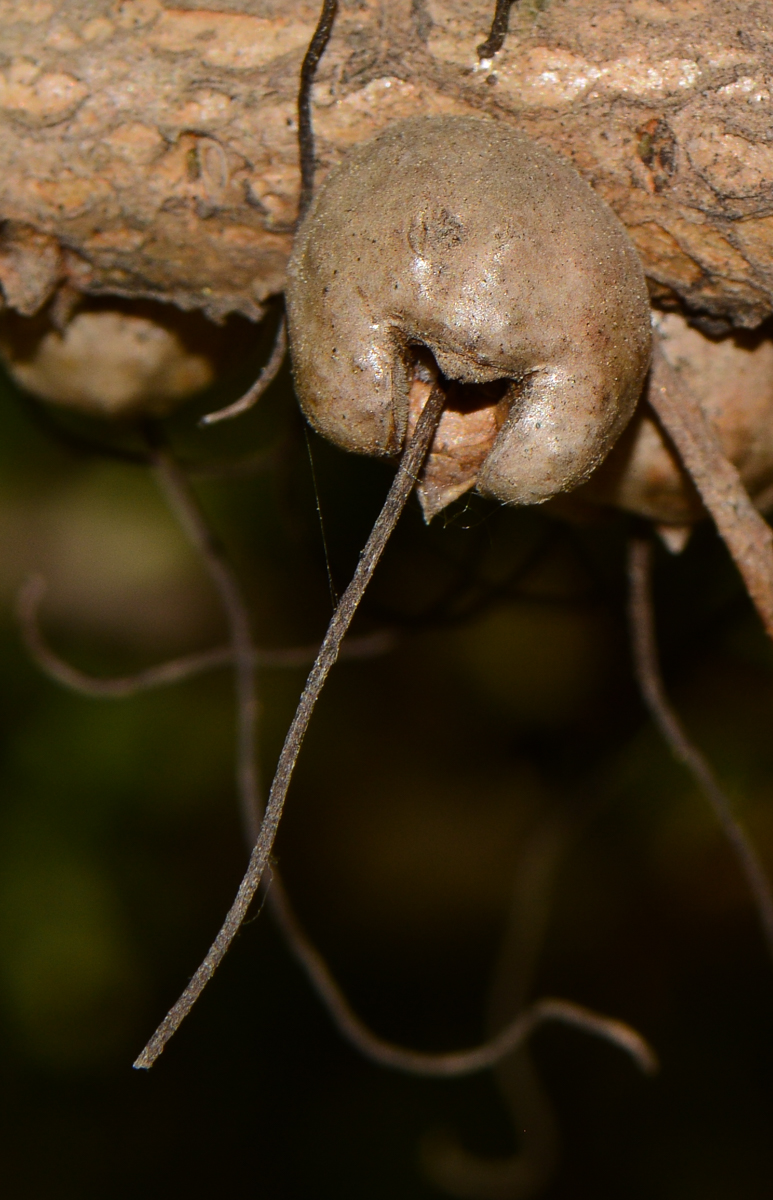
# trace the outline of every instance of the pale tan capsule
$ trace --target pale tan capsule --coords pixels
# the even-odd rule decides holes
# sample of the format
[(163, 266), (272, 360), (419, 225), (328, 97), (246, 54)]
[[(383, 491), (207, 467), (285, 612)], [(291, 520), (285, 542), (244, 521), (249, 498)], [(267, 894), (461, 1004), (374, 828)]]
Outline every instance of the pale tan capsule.
[(210, 358), (185, 347), (176, 332), (145, 316), (118, 311), (102, 310), (77, 312), (63, 330), (51, 328), (29, 346), (21, 345), (0, 329), (0, 356), (17, 384), (51, 404), (102, 417), (123, 419), (141, 416), (166, 416), (213, 380), (214, 368)]
[(398, 453), (409, 425), (409, 407), (419, 408), (434, 366), (461, 387), (452, 388), (425, 475), (422, 501), (428, 518), (471, 485), (507, 503), (537, 503), (580, 484), (601, 462), (629, 420), (641, 389), (650, 356), (649, 304), (641, 265), (621, 223), (567, 162), (497, 122), (464, 117), (434, 117), (405, 120), (356, 150), (326, 179), (298, 233), (289, 267), (287, 307), (297, 393), (306, 416), (318, 431), (345, 449), (378, 456)]
[[(773, 506), (773, 341), (744, 332), (719, 339), (710, 338), (688, 324), (679, 313), (657, 314), (655, 320), (663, 352), (700, 404), (712, 425), (727, 458), (735, 465), (750, 496), (764, 512)], [(677, 551), (685, 544), (692, 524), (706, 515), (699, 496), (647, 405), (645, 392), (633, 420), (601, 468), (577, 494), (576, 499), (613, 505), (653, 520), (669, 546)]]

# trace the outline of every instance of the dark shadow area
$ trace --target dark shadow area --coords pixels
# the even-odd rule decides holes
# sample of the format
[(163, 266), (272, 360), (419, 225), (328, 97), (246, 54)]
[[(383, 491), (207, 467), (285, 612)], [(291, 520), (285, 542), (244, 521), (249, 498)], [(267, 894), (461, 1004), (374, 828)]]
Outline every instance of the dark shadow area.
[[(488, 988), (523, 846), (559, 813), (574, 822), (534, 980), (533, 995), (561, 995), (632, 1023), (658, 1051), (661, 1074), (647, 1081), (619, 1051), (574, 1031), (547, 1026), (533, 1037), (534, 1059), (556, 1110), (564, 1157), (545, 1200), (765, 1200), (770, 1191), (773, 1108), (773, 973), (745, 886), (706, 806), (647, 720), (632, 678), (624, 615), (627, 518), (602, 512), (595, 523), (567, 524), (544, 510), (506, 510), (469, 494), (426, 528), (412, 499), (357, 618), (355, 631), (396, 630), (390, 653), (337, 665), (315, 714), (288, 802), (276, 852), (295, 905), (361, 1014), (382, 1035), (428, 1051), (470, 1046), (484, 1036)], [(49, 578), (42, 618), (53, 646), (85, 670), (112, 675), (223, 641), (223, 624), (211, 591), (143, 468), (52, 437), (7, 382), (0, 397), (0, 1072), (3, 1193), (12, 1200), (251, 1196), (282, 1200), (410, 1200), (440, 1195), (423, 1178), (418, 1146), (429, 1132), (446, 1129), (477, 1154), (511, 1154), (519, 1143), (492, 1075), (451, 1082), (410, 1080), (366, 1064), (339, 1040), (265, 914), (254, 914), (195, 1011), (150, 1074), (131, 1072), (131, 1062), (195, 968), (224, 915), (246, 863), (232, 783), (233, 700), (227, 669), (120, 702), (75, 697), (39, 675), (23, 653), (12, 614), (14, 592), (30, 569)], [(236, 422), (201, 431), (198, 417), (239, 395), (269, 353), (277, 316), (239, 333), (250, 352), (164, 426), (181, 460), (197, 469), (197, 491), (248, 592), (259, 647), (308, 645), (321, 637), (331, 612), (331, 590), (344, 591), (392, 477), (392, 467), (342, 454), (303, 431), (286, 367), (255, 410)], [(679, 557), (657, 554), (655, 588), (665, 681), (686, 725), (710, 757), (770, 870), (773, 866), (773, 656), (722, 546), (706, 524)], [(261, 768), (267, 784), (306, 675), (300, 668), (261, 670)], [(56, 412), (53, 418), (83, 439), (137, 449), (134, 434)]]

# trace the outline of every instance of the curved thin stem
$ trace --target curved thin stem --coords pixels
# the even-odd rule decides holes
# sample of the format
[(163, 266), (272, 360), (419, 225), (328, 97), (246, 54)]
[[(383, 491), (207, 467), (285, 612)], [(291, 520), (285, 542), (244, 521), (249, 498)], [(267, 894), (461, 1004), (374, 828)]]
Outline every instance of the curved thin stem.
[(355, 1013), (322, 956), (311, 943), (295, 916), (281, 880), (274, 874), (267, 891), (269, 904), (290, 948), (309, 978), (341, 1035), (370, 1060), (388, 1068), (424, 1077), (459, 1077), (491, 1068), (516, 1051), (539, 1025), (547, 1021), (559, 1021), (608, 1040), (629, 1054), (643, 1071), (649, 1074), (657, 1070), (657, 1058), (643, 1037), (625, 1023), (596, 1013), (570, 1001), (550, 998), (542, 999), (523, 1011), (491, 1039), (474, 1048), (446, 1053), (423, 1052), (400, 1046), (378, 1036)]
[(302, 64), (298, 100), (298, 133), (301, 181), (298, 220), (299, 225), (307, 212), (313, 196), (316, 165), (314, 136), (311, 112), (311, 90), (319, 62), (330, 38), (338, 7), (338, 0), (324, 0), (318, 23)]
[(93, 676), (73, 666), (54, 652), (45, 641), (39, 623), (39, 607), (46, 590), (46, 581), (42, 575), (32, 575), (24, 582), (17, 596), (16, 611), (23, 642), (31, 658), (45, 675), (72, 691), (95, 698), (124, 698), (158, 687), (182, 681), (205, 671), (226, 665), (232, 660), (231, 646), (216, 647), (210, 650), (183, 656), (129, 675), (106, 678)]
[(628, 1025), (566, 1000), (546, 998), (533, 1004), (488, 1041), (471, 1049), (444, 1053), (422, 1052), (399, 1046), (374, 1034), (355, 1013), (319, 953), (308, 940), (291, 909), (283, 885), (274, 877), (268, 894), (273, 900), (273, 910), (290, 945), (304, 969), (313, 980), (315, 991), (323, 997), (328, 1011), (341, 1034), (368, 1058), (385, 1067), (424, 1077), (458, 1077), (478, 1072), (496, 1065), (522, 1045), (538, 1025), (546, 1021), (556, 1021), (570, 1025), (610, 1041), (628, 1053), (645, 1073), (657, 1071), (657, 1059), (646, 1041)]
[(434, 388), (422, 412), (382, 509), (365, 546), (353, 578), (337, 606), (299, 702), (279, 758), (263, 820), (246, 872), (221, 929), (189, 984), (135, 1062), (135, 1068), (147, 1069), (153, 1064), (187, 1015), (226, 954), (256, 894), (271, 854), (289, 785), (312, 713), (330, 670), (337, 659), (342, 642), (383, 551), (414, 487), (438, 424), (444, 401), (442, 390)]
[(257, 837), (260, 808), (255, 742), (255, 727), (258, 711), (254, 672), (254, 654), (248, 614), (241, 597), (240, 588), (218, 541), (206, 522), (197, 499), (185, 474), (162, 442), (158, 428), (149, 426), (147, 430), (151, 451), (151, 464), (158, 483), (178, 521), (203, 563), (217, 591), (229, 625), (232, 656), (235, 674), (237, 706), (237, 785), (245, 827)]
[(265, 392), (278, 374), (286, 356), (288, 345), (286, 319), (283, 314), (278, 326), (272, 351), (259, 376), (249, 389), (237, 400), (229, 405), (205, 415), (198, 421), (201, 426), (206, 427), (241, 415), (253, 407)]
[(752, 894), (769, 952), (773, 959), (773, 896), (769, 882), (755, 849), (733, 812), (731, 803), (719, 784), (710, 765), (701, 752), (690, 740), (666, 693), (659, 665), (652, 593), (652, 544), (648, 539), (633, 537), (629, 541), (628, 564), (629, 588), (629, 616), (635, 672), (642, 696), (652, 718), (674, 755), (689, 771), (713, 809), (717, 819), (734, 853)]
[[(46, 580), (40, 575), (33, 575), (27, 579), (18, 593), (16, 608), (22, 640), (31, 658), (45, 675), (72, 691), (93, 698), (123, 699), (151, 690), (190, 679), (211, 670), (231, 665), (234, 661), (234, 651), (230, 644), (182, 656), (128, 675), (108, 677), (94, 676), (75, 667), (60, 656), (48, 645), (40, 627), (39, 608), (46, 589)], [(271, 649), (253, 649), (251, 656), (253, 667), (288, 669), (311, 665), (319, 651), (319, 644), (306, 646)], [(389, 652), (397, 643), (397, 634), (389, 629), (345, 639), (341, 649), (341, 659), (365, 659)]]
[(502, 47), (507, 36), (510, 10), (514, 0), (496, 0), (495, 10), (489, 34), (486, 40), (477, 46), (476, 50), (479, 60), (491, 59)]

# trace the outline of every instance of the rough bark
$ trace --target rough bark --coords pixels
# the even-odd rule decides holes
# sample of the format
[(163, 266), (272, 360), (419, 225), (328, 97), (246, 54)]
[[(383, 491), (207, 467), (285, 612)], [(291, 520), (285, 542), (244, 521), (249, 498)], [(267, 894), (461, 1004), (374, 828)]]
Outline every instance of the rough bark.
[[(174, 6), (154, 0), (6, 0), (0, 3), (0, 219), (4, 220), (0, 280), (7, 305), (31, 315), (64, 285), (86, 293), (150, 297), (205, 311), (216, 319), (233, 310), (258, 318), (266, 298), (282, 289), (297, 205), (296, 89), (300, 62), (316, 21), (318, 5), (305, 0), (186, 0)], [(773, 311), (773, 141), (771, 137), (773, 29), (766, 0), (523, 0), (511, 10), (509, 36), (492, 64), (478, 64), (475, 49), (489, 30), (492, 0), (345, 0), (313, 90), (321, 175), (357, 142), (400, 117), (421, 113), (482, 113), (506, 121), (568, 157), (625, 222), (642, 257), (654, 296), (665, 302), (677, 300), (710, 322), (755, 326)]]

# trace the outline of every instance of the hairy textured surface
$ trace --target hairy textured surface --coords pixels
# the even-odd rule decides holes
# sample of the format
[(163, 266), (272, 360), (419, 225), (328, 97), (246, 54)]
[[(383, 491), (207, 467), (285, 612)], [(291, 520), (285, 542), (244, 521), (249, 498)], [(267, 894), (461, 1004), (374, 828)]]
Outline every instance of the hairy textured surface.
[[(21, 312), (34, 313), (64, 280), (83, 291), (158, 298), (219, 316), (234, 309), (256, 318), (266, 297), (282, 289), (299, 189), (295, 99), (300, 62), (318, 14), (317, 0), (181, 0), (175, 5), (154, 0), (6, 0), (0, 4), (0, 219), (14, 222), (0, 251), (0, 279), (7, 303)], [(631, 233), (656, 296), (682, 301), (711, 320), (753, 326), (773, 310), (773, 145), (771, 137), (773, 34), (766, 0), (523, 0), (511, 10), (509, 36), (491, 64), (479, 64), (475, 50), (490, 29), (492, 0), (348, 0), (342, 5), (315, 84), (313, 112), (322, 174), (350, 148), (401, 117), (452, 112), (489, 114), (566, 156), (616, 212)]]
[[(773, 481), (773, 343), (746, 335), (713, 340), (690, 328), (680, 315), (673, 313), (661, 315), (658, 326), (662, 352), (696, 398), (714, 430), (724, 453), (737, 469), (748, 492), (762, 509), (770, 507)], [(706, 515), (700, 498), (659, 427), (644, 395), (635, 417), (601, 468), (577, 496), (610, 503), (667, 525), (689, 524)]]
[[(448, 396), (446, 425), (435, 453), (454, 460), (457, 449), (465, 464), (465, 483), (509, 503), (536, 503), (579, 484), (603, 458), (633, 413), (649, 361), (650, 325), (647, 292), (638, 258), (621, 224), (567, 163), (502, 125), (472, 117), (436, 117), (405, 120), (353, 152), (322, 186), (299, 232), (289, 270), (287, 305), (297, 393), (306, 415), (319, 432), (345, 448), (368, 454), (394, 455), (402, 445), (408, 423), (408, 398), (416, 346), (429, 350), (445, 378), (462, 385), (500, 385), (499, 395)], [(480, 409), (495, 409), (506, 408), (481, 438)], [(479, 460), (471, 476), (467, 423), (471, 418)], [(436, 491), (424, 503), (428, 516), (453, 498)]]

